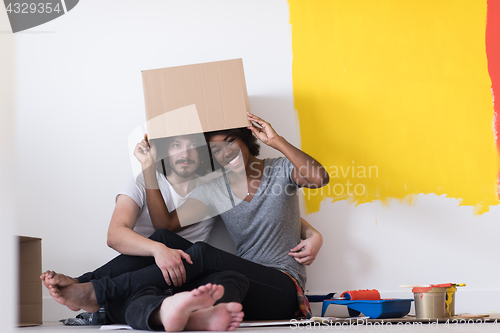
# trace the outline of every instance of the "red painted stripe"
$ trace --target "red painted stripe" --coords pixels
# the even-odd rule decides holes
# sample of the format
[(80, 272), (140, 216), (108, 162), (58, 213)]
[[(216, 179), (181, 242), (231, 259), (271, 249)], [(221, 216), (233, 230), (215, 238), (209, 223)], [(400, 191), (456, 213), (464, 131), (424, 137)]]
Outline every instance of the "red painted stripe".
[[(488, 70), (492, 85), (491, 85), (494, 102), (495, 128), (496, 143), (498, 151), (500, 152), (500, 140), (499, 136), (500, 130), (500, 0), (488, 0), (487, 5), (486, 41), (486, 52), (488, 63)], [(500, 199), (500, 172), (498, 178), (499, 187), (498, 194)]]

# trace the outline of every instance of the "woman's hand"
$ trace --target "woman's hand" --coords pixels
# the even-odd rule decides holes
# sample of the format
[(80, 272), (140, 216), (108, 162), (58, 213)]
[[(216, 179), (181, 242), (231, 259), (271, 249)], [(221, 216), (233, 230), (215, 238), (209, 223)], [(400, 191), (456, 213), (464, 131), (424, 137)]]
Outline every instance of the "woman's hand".
[(322, 236), (319, 233), (301, 241), (297, 246), (290, 250), (291, 251), (287, 254), (295, 258), (294, 259), (298, 262), (303, 265), (311, 265), (316, 258), (318, 253), (322, 246), (323, 242)]
[(256, 127), (254, 123), (253, 125), (248, 127), (255, 135), (258, 139), (267, 145), (276, 148), (276, 142), (280, 140), (281, 138), (275, 131), (270, 124), (258, 117), (248, 112), (247, 111), (248, 119), (252, 122), (257, 124), (261, 127)]
[(139, 161), (140, 162), (143, 169), (153, 166), (155, 166), (156, 162), (156, 147), (153, 145), (150, 146), (146, 136), (141, 142), (137, 144), (134, 150), (134, 155)]
[[(248, 127), (254, 134), (260, 140), (267, 145), (279, 151), (288, 158), (294, 167), (291, 175), (294, 182), (300, 187), (315, 188), (319, 188), (325, 186), (329, 181), (329, 174), (321, 164), (309, 155), (292, 145), (276, 133), (270, 124), (258, 117), (248, 112), (247, 111), (248, 119), (252, 122), (252, 126)], [(261, 127), (257, 127), (255, 123), (259, 125)]]
[(305, 220), (301, 217), (301, 238), (304, 239), (287, 254), (295, 258), (295, 260), (301, 264), (306, 265), (312, 264), (322, 246), (323, 242), (323, 238), (321, 234), (315, 229)]

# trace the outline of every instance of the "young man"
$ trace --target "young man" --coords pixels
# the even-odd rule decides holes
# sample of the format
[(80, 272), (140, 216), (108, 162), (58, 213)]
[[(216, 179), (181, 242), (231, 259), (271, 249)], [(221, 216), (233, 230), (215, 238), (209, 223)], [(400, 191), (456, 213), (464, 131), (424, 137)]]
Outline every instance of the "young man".
[[(109, 226), (107, 243), (110, 247), (123, 254), (138, 256), (151, 256), (155, 258), (155, 262), (162, 271), (167, 283), (173, 283), (176, 287), (186, 280), (182, 259), (189, 261), (188, 257), (183, 251), (173, 250), (158, 242), (148, 238), (157, 228), (152, 224), (146, 202), (146, 192), (142, 173), (136, 181), (132, 180), (119, 192), (116, 201), (116, 206)], [(159, 186), (169, 210), (173, 210), (185, 201), (188, 194), (196, 187), (200, 185), (199, 178), (205, 174), (210, 161), (200, 148), (204, 142), (204, 135), (184, 135), (157, 140), (156, 144), (162, 156), (166, 156), (161, 162), (162, 172), (156, 172)], [(206, 242), (216, 218), (208, 218), (203, 221), (178, 232), (179, 235), (193, 243), (200, 241)], [(139, 148), (139, 144), (133, 153), (137, 155)]]
[[(176, 331), (184, 329), (213, 330), (233, 330), (238, 326), (243, 316), (240, 304), (226, 301), (223, 296), (226, 287), (226, 294), (231, 293), (232, 284), (238, 284), (237, 296), (227, 295), (226, 299), (236, 299), (244, 297), (246, 290), (246, 282), (240, 275), (229, 272), (214, 274), (187, 286), (183, 289), (176, 289), (176, 293), (161, 304), (161, 311), (156, 311), (154, 321), (149, 323), (139, 322), (134, 312), (144, 311), (144, 299), (151, 298), (151, 294), (159, 291), (147, 289), (135, 294), (135, 299), (133, 303), (113, 304), (113, 312), (106, 311), (112, 321), (131, 324), (142, 329), (161, 327), (168, 331)], [(137, 256), (142, 265), (145, 262), (155, 263), (161, 270), (164, 278), (168, 285), (179, 286), (186, 282), (182, 259), (188, 262), (192, 262), (189, 255), (181, 250), (168, 248), (152, 235), (155, 230), (150, 218), (146, 201), (144, 179), (142, 174), (135, 180), (130, 180), (117, 195), (115, 209), (113, 213), (108, 232), (108, 245), (124, 255)], [(204, 140), (203, 136), (186, 135), (158, 140), (157, 145), (162, 150), (165, 157), (161, 162), (162, 173), (156, 172), (159, 186), (168, 207), (173, 210), (186, 199), (187, 194), (199, 185), (198, 177), (204, 174), (209, 161), (203, 160), (200, 155), (200, 140)], [(49, 271), (42, 274), (41, 278), (53, 297), (59, 302), (65, 303), (57, 294), (69, 289), (69, 285), (82, 283), (97, 279), (114, 277), (134, 268), (123, 261), (127, 256), (119, 256), (107, 264), (94, 271), (75, 278)], [(210, 218), (177, 233), (191, 242), (206, 241), (216, 219)], [(66, 304), (71, 310), (80, 310), (76, 307)], [(98, 309), (87, 308), (93, 312)], [(214, 306), (218, 300), (219, 304)]]
[[(184, 251), (169, 249), (163, 244), (149, 238), (157, 228), (153, 226), (146, 203), (146, 193), (143, 174), (141, 173), (136, 180), (131, 179), (122, 189), (117, 196), (115, 208), (109, 225), (107, 241), (108, 245), (120, 253), (126, 255), (154, 257), (155, 262), (162, 272), (167, 283), (179, 287), (185, 280), (185, 272), (182, 263), (182, 259), (190, 261), (189, 257)], [(199, 147), (204, 143), (204, 135), (185, 135), (161, 139), (156, 145), (160, 150), (161, 156), (165, 156), (161, 163), (163, 173), (156, 171), (159, 188), (169, 210), (173, 210), (185, 201), (189, 193), (196, 187), (200, 185), (198, 178), (205, 174), (209, 160), (202, 160)], [(203, 221), (178, 232), (179, 235), (193, 243), (200, 241), (206, 242), (216, 218), (208, 218)], [(88, 273), (78, 278), (80, 282), (87, 282), (96, 277)], [(140, 145), (137, 145), (134, 154), (140, 153)]]

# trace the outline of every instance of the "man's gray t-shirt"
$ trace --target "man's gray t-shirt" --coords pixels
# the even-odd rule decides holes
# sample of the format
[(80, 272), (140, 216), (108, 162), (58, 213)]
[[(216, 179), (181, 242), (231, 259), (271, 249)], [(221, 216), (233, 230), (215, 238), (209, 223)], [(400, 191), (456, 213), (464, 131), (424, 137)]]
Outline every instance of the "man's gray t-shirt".
[[(291, 176), (294, 165), (286, 158), (277, 158), (273, 159), (264, 159), (264, 169), (260, 185), (257, 192), (250, 202), (244, 201), (236, 197), (232, 192), (228, 193), (225, 177), (221, 176), (192, 191), (189, 196), (202, 202), (210, 208), (210, 215), (220, 214), (236, 247), (236, 254), (240, 257), (262, 265), (282, 270), (290, 274), (297, 279), (302, 288), (305, 288), (306, 276), (305, 267), (297, 262), (294, 258), (288, 255), (289, 251), (301, 242), (301, 224), (298, 195), (298, 186), (293, 180)], [(233, 209), (230, 201), (232, 196), (235, 205)]]

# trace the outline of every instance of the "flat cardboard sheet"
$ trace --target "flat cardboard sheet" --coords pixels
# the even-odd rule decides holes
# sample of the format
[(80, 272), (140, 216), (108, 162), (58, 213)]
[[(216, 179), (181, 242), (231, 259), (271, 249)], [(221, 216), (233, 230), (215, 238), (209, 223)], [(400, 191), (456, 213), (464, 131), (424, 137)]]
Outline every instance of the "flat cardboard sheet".
[(194, 104), (167, 112), (147, 121), (146, 125), (147, 129), (148, 138), (154, 139), (189, 134), (202, 133), (204, 132), (202, 127), (196, 106)]
[[(205, 132), (250, 126), (246, 112), (250, 111), (243, 67), (242, 59), (234, 59), (214, 62), (142, 71), (143, 85), (145, 101), (146, 117), (148, 125), (148, 135), (150, 139), (186, 134), (200, 133), (200, 124), (201, 131)], [(165, 115), (176, 110), (176, 115), (170, 118)]]

